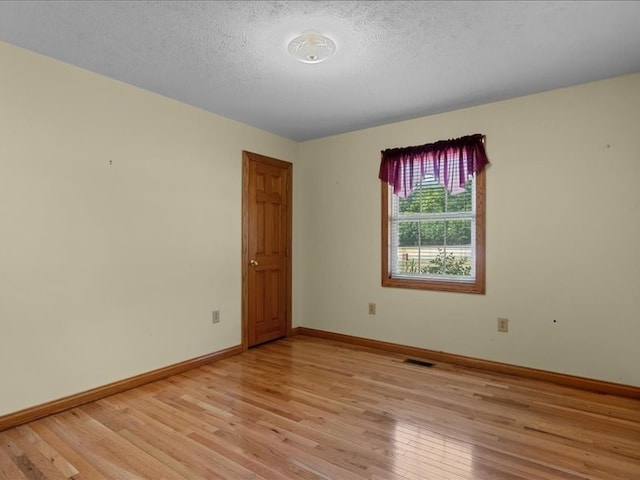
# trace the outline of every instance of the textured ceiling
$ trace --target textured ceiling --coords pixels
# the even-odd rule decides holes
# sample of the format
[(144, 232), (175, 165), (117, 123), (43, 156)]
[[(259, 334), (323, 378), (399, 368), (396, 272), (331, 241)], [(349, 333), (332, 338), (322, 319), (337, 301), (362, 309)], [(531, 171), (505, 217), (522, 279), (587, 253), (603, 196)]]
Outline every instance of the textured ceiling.
[[(0, 39), (295, 140), (305, 140), (634, 72), (640, 71), (640, 2), (521, 1), (443, 2), (395, 1), (290, 2), (286, 1), (116, 1), (1, 1), (0, 6)], [(302, 64), (286, 53), (287, 42), (305, 30), (318, 30), (331, 36), (337, 44), (336, 56), (321, 64)]]

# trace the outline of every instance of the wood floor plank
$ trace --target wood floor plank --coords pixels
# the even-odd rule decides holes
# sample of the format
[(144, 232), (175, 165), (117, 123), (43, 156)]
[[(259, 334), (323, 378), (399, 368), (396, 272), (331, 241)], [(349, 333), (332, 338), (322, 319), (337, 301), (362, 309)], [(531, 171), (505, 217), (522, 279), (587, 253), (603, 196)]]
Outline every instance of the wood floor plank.
[(3, 448), (0, 448), (0, 479), (7, 480), (28, 480), (28, 478), (21, 470), (16, 462), (14, 456), (7, 453), (6, 449), (7, 445), (3, 445)]
[(440, 363), (430, 369), (405, 363), (402, 355), (311, 337), (297, 336), (251, 349), (240, 356), (231, 357), (10, 430), (0, 433), (0, 480), (239, 480), (640, 480), (640, 401), (579, 390), (539, 381)]
[(108, 477), (100, 472), (91, 464), (86, 459), (83, 449), (74, 448), (64, 437), (56, 434), (49, 426), (58, 420), (53, 417), (45, 418), (40, 421), (29, 424), (28, 427), (32, 430), (49, 445), (53, 448), (73, 466), (79, 472), (71, 477), (74, 480), (106, 480)]
[[(33, 429), (28, 426), (23, 426), (15, 429), (16, 441), (24, 447), (28, 447), (31, 457), (38, 458), (37, 462), (46, 464), (43, 468), (48, 471), (52, 468), (59, 472), (60, 478), (69, 479), (80, 472), (71, 464), (57, 451), (43, 440)], [(57, 477), (58, 473), (52, 475), (47, 475), (47, 477)]]
[(4, 439), (4, 446), (6, 450), (13, 458), (19, 468), (27, 478), (32, 479), (65, 480), (69, 478), (56, 468), (52, 459), (45, 457), (40, 450), (34, 444), (27, 432), (27, 428), (23, 427), (19, 427), (8, 431)]

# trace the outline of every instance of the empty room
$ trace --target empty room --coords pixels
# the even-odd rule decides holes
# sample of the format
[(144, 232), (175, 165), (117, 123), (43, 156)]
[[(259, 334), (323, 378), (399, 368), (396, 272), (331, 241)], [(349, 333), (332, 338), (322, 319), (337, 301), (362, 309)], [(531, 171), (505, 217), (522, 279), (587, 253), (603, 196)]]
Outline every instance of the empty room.
[(640, 1), (269, 1), (0, 1), (0, 480), (296, 480), (640, 480)]

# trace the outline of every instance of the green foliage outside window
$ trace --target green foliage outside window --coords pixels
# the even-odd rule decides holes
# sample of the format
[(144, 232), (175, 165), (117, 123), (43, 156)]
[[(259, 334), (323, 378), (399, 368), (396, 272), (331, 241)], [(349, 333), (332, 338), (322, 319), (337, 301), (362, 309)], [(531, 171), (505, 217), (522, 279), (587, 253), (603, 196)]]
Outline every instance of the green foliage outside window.
[(447, 275), (456, 275), (467, 276), (471, 274), (471, 266), (469, 257), (456, 257), (451, 253), (447, 253), (442, 249), (438, 247), (438, 254), (435, 258), (428, 260), (426, 265), (420, 266), (415, 258), (405, 260), (401, 262), (400, 271), (406, 273), (421, 273)]
[[(399, 246), (437, 245), (471, 245), (471, 232), (469, 220), (449, 220), (447, 221), (399, 221)], [(472, 188), (471, 183), (467, 184), (466, 190), (458, 195), (449, 195), (442, 186), (433, 182), (425, 182), (417, 188), (406, 198), (399, 198), (399, 205), (400, 215), (416, 213), (471, 212), (472, 208)]]

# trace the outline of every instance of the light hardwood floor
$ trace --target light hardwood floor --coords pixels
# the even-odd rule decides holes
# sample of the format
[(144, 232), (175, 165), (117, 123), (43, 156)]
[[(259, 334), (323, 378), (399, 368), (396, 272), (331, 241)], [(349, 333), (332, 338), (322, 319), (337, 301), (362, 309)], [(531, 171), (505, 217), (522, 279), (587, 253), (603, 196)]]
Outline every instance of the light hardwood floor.
[(4, 480), (47, 479), (185, 480), (204, 479), (320, 479), (343, 480), (380, 479), (529, 479), (640, 479), (640, 401), (582, 391), (536, 381), (443, 364), (429, 368), (403, 363), (403, 356), (305, 336), (297, 336), (255, 348), (243, 354), (0, 433), (0, 477)]

